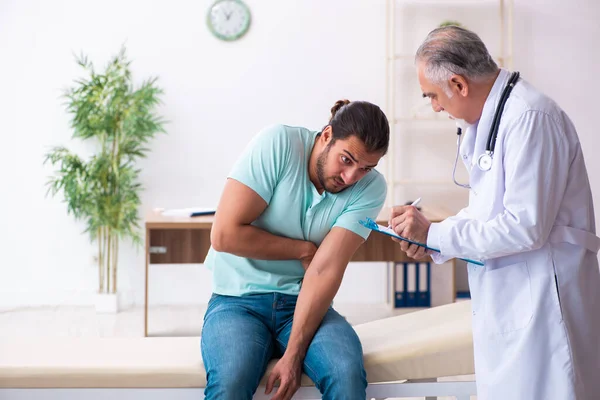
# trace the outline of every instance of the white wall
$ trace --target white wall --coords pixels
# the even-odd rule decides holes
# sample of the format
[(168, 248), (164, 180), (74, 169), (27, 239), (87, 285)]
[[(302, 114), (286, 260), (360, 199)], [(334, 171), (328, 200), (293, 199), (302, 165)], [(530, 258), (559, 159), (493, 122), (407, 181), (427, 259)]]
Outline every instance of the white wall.
[[(11, 1), (0, 4), (0, 46), (2, 53), (0, 77), (3, 142), (1, 208), (5, 210), (1, 246), (0, 306), (88, 303), (98, 277), (92, 261), (95, 248), (81, 232), (83, 227), (68, 217), (59, 199), (45, 199), (44, 181), (51, 171), (41, 165), (47, 146), (70, 143), (69, 117), (61, 106), (60, 91), (80, 74), (71, 53), (84, 51), (101, 67), (126, 41), (135, 77), (139, 80), (155, 74), (166, 93), (161, 113), (170, 122), (167, 134), (153, 142), (151, 156), (143, 162), (143, 211), (155, 207), (216, 206), (228, 169), (251, 137), (263, 126), (274, 123), (300, 124), (317, 130), (327, 123), (331, 106), (340, 98), (363, 99), (384, 105), (384, 3), (355, 0), (285, 2), (274, 0), (247, 0), (254, 20), (250, 31), (242, 41), (227, 44), (212, 37), (205, 24), (206, 11), (213, 0), (189, 1)], [(152, 303), (205, 301), (209, 293), (209, 275), (203, 266), (153, 266), (150, 292)], [(138, 304), (143, 300), (143, 251), (122, 245), (120, 289)], [(383, 299), (383, 269), (379, 266), (379, 276), (357, 296), (354, 290), (348, 290), (355, 301)]]
[(598, 66), (600, 66), (600, 47), (597, 42), (600, 32), (600, 2), (593, 0), (577, 0), (568, 2), (557, 0), (516, 0), (515, 12), (518, 23), (516, 27), (515, 68), (519, 68), (523, 76), (558, 102), (572, 119), (579, 133), (590, 179), (596, 208), (596, 228), (600, 229), (600, 159), (597, 155), (597, 150), (600, 146), (600, 137), (598, 127), (597, 95), (600, 91), (600, 80), (598, 76)]
[[(87, 149), (70, 141), (69, 118), (61, 104), (59, 91), (80, 75), (71, 53), (83, 51), (100, 67), (126, 41), (135, 76), (140, 80), (154, 74), (166, 92), (161, 112), (170, 122), (167, 135), (159, 137), (152, 145), (150, 157), (143, 162), (143, 212), (154, 207), (215, 206), (227, 171), (250, 137), (264, 125), (279, 122), (318, 129), (326, 123), (331, 105), (339, 98), (362, 99), (385, 105), (385, 1), (309, 0), (299, 1), (247, 0), (253, 14), (253, 24), (247, 37), (236, 43), (224, 43), (211, 37), (204, 23), (206, 11), (212, 0), (167, 2), (149, 1), (27, 1), (5, 0), (0, 3), (0, 102), (2, 146), (0, 208), (3, 212), (0, 246), (0, 308), (27, 305), (90, 304), (97, 277), (92, 258), (95, 248), (82, 233), (83, 225), (72, 221), (59, 199), (45, 198), (44, 182), (51, 170), (42, 166), (43, 155), (50, 145), (73, 144), (75, 149)], [(600, 160), (591, 152), (600, 146), (595, 127), (593, 103), (600, 88), (595, 66), (600, 62), (596, 43), (600, 5), (592, 0), (559, 1), (515, 0), (515, 65), (527, 79), (557, 99), (573, 119), (580, 132), (597, 206), (600, 210)], [(205, 301), (210, 291), (210, 276), (201, 265), (151, 267), (151, 303), (195, 303)], [(349, 268), (338, 301), (383, 302), (385, 272), (380, 264), (354, 264)], [(143, 303), (143, 252), (122, 244), (120, 289), (132, 303)]]

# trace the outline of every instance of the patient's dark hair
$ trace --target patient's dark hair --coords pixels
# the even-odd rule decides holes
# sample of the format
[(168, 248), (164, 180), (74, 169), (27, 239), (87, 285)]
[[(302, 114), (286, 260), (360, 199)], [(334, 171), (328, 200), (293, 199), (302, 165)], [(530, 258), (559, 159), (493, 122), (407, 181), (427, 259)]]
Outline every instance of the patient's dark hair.
[(386, 155), (388, 149), (390, 132), (388, 120), (384, 113), (377, 105), (364, 101), (360, 101), (338, 100), (331, 109), (331, 117), (329, 123), (332, 128), (332, 132), (333, 140), (329, 143), (333, 144), (336, 140), (345, 139), (351, 136), (356, 136), (364, 143), (368, 152), (381, 152)]

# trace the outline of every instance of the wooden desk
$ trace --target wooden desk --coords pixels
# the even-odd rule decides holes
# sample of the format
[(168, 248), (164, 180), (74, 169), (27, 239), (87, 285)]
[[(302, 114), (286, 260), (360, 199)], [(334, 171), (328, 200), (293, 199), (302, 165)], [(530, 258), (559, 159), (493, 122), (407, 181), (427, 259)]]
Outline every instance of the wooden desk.
[[(210, 234), (214, 216), (186, 217), (164, 217), (160, 213), (150, 212), (147, 216), (145, 222), (146, 235), (145, 240), (145, 290), (144, 313), (144, 336), (148, 336), (148, 292), (149, 264), (170, 264), (203, 263), (210, 247)], [(351, 262), (409, 262), (414, 261), (406, 256), (400, 249), (398, 244), (385, 235), (373, 233), (354, 254)], [(448, 217), (449, 213), (441, 209), (433, 209), (423, 208), (422, 212), (431, 221), (438, 222)], [(389, 214), (389, 209), (383, 209), (376, 221), (383, 225), (387, 225)], [(391, 277), (395, 283), (395, 276)]]

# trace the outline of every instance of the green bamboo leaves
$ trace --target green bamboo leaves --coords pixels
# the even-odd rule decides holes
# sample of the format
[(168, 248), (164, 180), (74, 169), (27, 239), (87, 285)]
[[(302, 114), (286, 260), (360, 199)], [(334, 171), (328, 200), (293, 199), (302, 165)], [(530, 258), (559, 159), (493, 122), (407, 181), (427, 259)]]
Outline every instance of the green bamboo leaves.
[(65, 91), (66, 110), (72, 116), (70, 126), (73, 130), (72, 138), (89, 141), (95, 145), (96, 152), (86, 161), (63, 146), (52, 148), (46, 155), (44, 163), (50, 163), (55, 169), (54, 175), (49, 178), (47, 195), (62, 194), (67, 207), (67, 213), (78, 220), (83, 220), (87, 223), (86, 231), (99, 246), (99, 293), (117, 293), (116, 274), (118, 259), (118, 244), (121, 239), (129, 238), (136, 244), (141, 244), (138, 210), (141, 203), (140, 198), (141, 186), (136, 161), (147, 156), (149, 142), (159, 133), (164, 133), (164, 122), (157, 112), (163, 92), (157, 85), (157, 78), (148, 79), (135, 88), (125, 47), (116, 55), (101, 72), (97, 72), (92, 64), (85, 55), (78, 56), (77, 61), (87, 75)]

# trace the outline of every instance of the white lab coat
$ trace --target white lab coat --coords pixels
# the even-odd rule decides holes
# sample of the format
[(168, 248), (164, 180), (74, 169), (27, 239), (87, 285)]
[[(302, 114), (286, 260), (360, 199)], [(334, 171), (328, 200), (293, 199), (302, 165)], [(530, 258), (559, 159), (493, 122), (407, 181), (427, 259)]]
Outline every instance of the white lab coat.
[(476, 380), (479, 400), (585, 400), (600, 399), (600, 275), (597, 254), (600, 239), (596, 237), (592, 197), (580, 144), (573, 124), (558, 106), (522, 79), (515, 86), (506, 104), (502, 117), (491, 170), (483, 172), (476, 165), (477, 157), (484, 152), (493, 115), (510, 73), (502, 69), (486, 101), (479, 123), (467, 129), (459, 152), (470, 173), (470, 204), (458, 214), (440, 223), (431, 224), (427, 244), (441, 250), (441, 255), (433, 255), (437, 263), (457, 256), (483, 260), (486, 266), (467, 265), (472, 301)]

